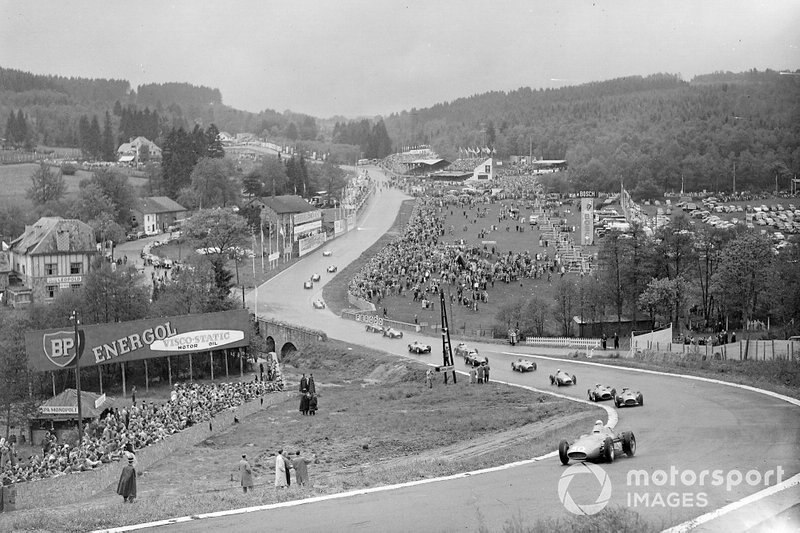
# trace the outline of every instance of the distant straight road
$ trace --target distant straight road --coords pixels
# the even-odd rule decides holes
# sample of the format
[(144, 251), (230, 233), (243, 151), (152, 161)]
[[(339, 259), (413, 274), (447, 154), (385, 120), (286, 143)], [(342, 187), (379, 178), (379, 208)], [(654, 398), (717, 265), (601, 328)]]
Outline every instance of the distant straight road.
[[(773, 470), (772, 485), (779, 467), (785, 480), (800, 471), (800, 408), (774, 398), (728, 386), (562, 360), (538, 359), (538, 371), (521, 375), (510, 370), (510, 361), (521, 355), (547, 355), (558, 351), (544, 348), (471, 343), (490, 358), (493, 379), (552, 391), (585, 400), (588, 388), (596, 383), (634, 387), (644, 392), (645, 406), (618, 410), (618, 430), (633, 430), (639, 443), (635, 458), (620, 457), (612, 464), (600, 464), (613, 484), (610, 504), (628, 507), (668, 526), (692, 518), (762, 490), (764, 484), (753, 486), (743, 482), (731, 487), (681, 483), (680, 473), (719, 469), (723, 472), (757, 470), (760, 475)], [(167, 528), (182, 531), (379, 531), (383, 532), (436, 531), (476, 531), (482, 523), (491, 531), (500, 531), (507, 520), (518, 514), (526, 525), (533, 525), (538, 518), (568, 516), (558, 496), (559, 481), (566, 468), (554, 457), (533, 464), (456, 479), (355, 496), (177, 524)], [(358, 229), (325, 245), (334, 255), (322, 258), (322, 248), (258, 288), (258, 314), (327, 331), (329, 337), (408, 356), (406, 345), (416, 339), (434, 345), (434, 354), (412, 358), (432, 363), (441, 362), (440, 340), (407, 333), (400, 341), (365, 332), (363, 324), (339, 318), (326, 310), (313, 310), (311, 302), (321, 296), (322, 286), (333, 276), (324, 270), (329, 263), (345, 267), (389, 229), (405, 196), (396, 190), (385, 190), (374, 197)], [(626, 484), (630, 470), (678, 472), (677, 485), (637, 487)], [(578, 503), (593, 503), (599, 493), (596, 480), (577, 475), (569, 486), (569, 495)], [(552, 388), (547, 377), (558, 368), (577, 374), (579, 386)], [(323, 279), (310, 290), (303, 290), (302, 282), (319, 272)], [(252, 291), (247, 300), (252, 309), (256, 298)], [(382, 178), (378, 170), (370, 167), (370, 175)], [(456, 369), (466, 369), (462, 361), (456, 360)], [(725, 525), (725, 531), (736, 531), (736, 526)], [(476, 458), (475, 470), (485, 466)]]

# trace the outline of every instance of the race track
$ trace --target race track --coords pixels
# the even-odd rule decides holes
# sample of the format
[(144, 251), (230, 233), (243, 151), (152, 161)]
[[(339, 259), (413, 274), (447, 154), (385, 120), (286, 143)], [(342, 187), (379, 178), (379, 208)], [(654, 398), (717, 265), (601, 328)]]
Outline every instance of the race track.
[[(779, 474), (784, 481), (800, 472), (800, 407), (759, 393), (725, 385), (609, 367), (539, 357), (537, 372), (522, 374), (510, 371), (510, 362), (520, 354), (545, 356), (553, 350), (504, 345), (472, 344), (490, 358), (492, 379), (586, 399), (588, 388), (595, 383), (634, 387), (644, 392), (645, 406), (619, 409), (617, 430), (633, 430), (639, 443), (635, 458), (620, 457), (612, 464), (600, 463), (611, 482), (610, 503), (632, 508), (667, 527), (696, 517), (765, 489), (764, 474), (772, 472), (768, 485), (774, 485)], [(168, 528), (184, 531), (353, 531), (459, 531), (478, 529), (480, 518), (490, 531), (500, 530), (505, 521), (517, 514), (529, 525), (538, 518), (568, 516), (558, 494), (559, 480), (566, 469), (555, 456), (521, 466), (348, 497), (292, 505), (280, 504), (275, 508), (176, 524)], [(418, 360), (441, 364), (441, 340), (406, 332), (404, 338), (393, 340), (365, 332), (363, 324), (337, 317), (327, 310), (314, 310), (310, 302), (321, 297), (322, 286), (335, 275), (326, 273), (327, 265), (336, 264), (340, 270), (389, 229), (405, 196), (394, 189), (376, 193), (357, 230), (335, 240), (258, 288), (258, 314), (323, 330), (331, 337), (408, 356), (406, 345), (417, 339), (433, 345), (433, 355), (410, 356)], [(569, 496), (577, 503), (595, 503), (601, 484), (591, 475), (576, 475), (568, 487)], [(579, 385), (571, 387), (551, 387), (548, 377), (557, 367), (577, 375)], [(639, 471), (651, 483), (647, 486), (627, 484), (630, 470)], [(304, 290), (301, 283), (317, 272), (323, 277), (313, 290)], [(782, 494), (788, 505), (797, 504), (797, 487)], [(742, 520), (724, 527), (728, 531), (747, 526)], [(723, 480), (718, 486), (711, 474), (718, 469)], [(247, 302), (253, 308), (256, 294), (250, 293)], [(462, 360), (456, 360), (456, 369), (467, 370)], [(332, 250), (332, 257), (322, 257), (322, 249)], [(662, 480), (660, 470), (666, 473), (665, 485), (654, 485)], [(370, 167), (370, 175), (380, 176), (378, 169)], [(715, 521), (703, 527), (716, 531)], [(745, 477), (737, 482), (737, 471)], [(483, 466), (476, 462), (475, 471)]]

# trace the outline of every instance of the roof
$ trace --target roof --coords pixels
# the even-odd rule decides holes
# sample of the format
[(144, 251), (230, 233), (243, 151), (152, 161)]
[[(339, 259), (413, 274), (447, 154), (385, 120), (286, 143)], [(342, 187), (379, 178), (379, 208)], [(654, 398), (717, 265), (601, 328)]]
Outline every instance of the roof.
[(430, 166), (438, 164), (442, 162), (446, 162), (446, 160), (441, 158), (437, 158), (435, 159), (418, 159), (405, 164), (419, 164), (430, 165)]
[[(41, 413), (41, 407), (77, 407), (77, 391), (74, 389), (65, 389), (64, 391), (42, 403), (40, 407), (39, 417), (68, 419), (75, 416), (67, 413), (56, 413), (45, 414)], [(101, 395), (85, 391), (81, 391), (81, 413), (83, 418), (98, 418), (102, 411), (114, 404), (114, 399), (108, 397), (97, 407), (95, 407), (95, 402)]]
[(157, 153), (161, 153), (161, 148), (151, 141), (143, 136), (139, 136), (127, 143), (122, 143), (119, 147), (117, 151), (119, 153), (133, 152), (137, 152), (139, 147), (143, 145), (147, 145), (151, 153), (155, 152)]
[(137, 199), (135, 210), (143, 214), (154, 214), (178, 212), (186, 211), (186, 209), (178, 203), (171, 199), (165, 196), (159, 196), (155, 197), (148, 197)]
[(273, 211), (278, 214), (291, 214), (307, 212), (316, 210), (317, 209), (298, 195), (281, 195), (283, 196), (263, 197), (260, 199), (262, 203)]
[(11, 243), (11, 251), (26, 255), (37, 254), (68, 253), (97, 253), (94, 231), (88, 224), (76, 219), (63, 219), (59, 217), (43, 217), (31, 226), (26, 226), (25, 232)]
[(118, 161), (121, 162), (130, 162), (134, 160), (135, 158), (135, 156), (131, 155), (124, 155), (120, 157)]

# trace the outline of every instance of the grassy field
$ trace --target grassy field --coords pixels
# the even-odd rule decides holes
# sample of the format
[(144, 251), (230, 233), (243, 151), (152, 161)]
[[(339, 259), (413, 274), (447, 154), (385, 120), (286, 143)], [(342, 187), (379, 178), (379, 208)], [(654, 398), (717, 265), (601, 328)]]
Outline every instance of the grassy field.
[[(28, 208), (33, 207), (26, 195), (27, 190), (31, 185), (30, 176), (38, 169), (39, 165), (35, 163), (22, 163), (24, 164), (0, 165), (0, 204), (12, 202), (21, 204)], [(66, 198), (74, 198), (79, 189), (80, 180), (91, 178), (93, 173), (79, 169), (73, 176), (64, 175), (64, 180), (66, 187)], [(136, 188), (146, 185), (146, 179), (129, 177), (129, 183)]]
[[(140, 479), (137, 505), (123, 505), (111, 487), (80, 505), (50, 507), (47, 511), (25, 510), (0, 516), (0, 530), (82, 531), (169, 517), (276, 502), (445, 475), (527, 459), (555, 449), (559, 440), (577, 435), (597, 418), (597, 412), (568, 401), (497, 384), (469, 385), (466, 379), (447, 386), (438, 381), (431, 390), (424, 385), (424, 367), (413, 361), (366, 348), (329, 340), (305, 352), (297, 352), (285, 361), (285, 373), (291, 388), (295, 388), (302, 372), (315, 374), (320, 409), (316, 417), (303, 416), (298, 412), (299, 398), (292, 395), (283, 403), (246, 418), (238, 425), (151, 467)], [(275, 451), (281, 448), (315, 458), (309, 467), (312, 486), (276, 493), (273, 487)], [(247, 453), (254, 468), (255, 492), (241, 494), (236, 466), (241, 453)]]

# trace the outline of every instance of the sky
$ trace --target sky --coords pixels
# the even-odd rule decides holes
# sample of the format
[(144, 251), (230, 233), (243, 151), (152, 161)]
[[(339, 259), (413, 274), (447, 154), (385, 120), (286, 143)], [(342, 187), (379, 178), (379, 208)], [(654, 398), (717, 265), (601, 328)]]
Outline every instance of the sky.
[(224, 104), (247, 111), (290, 110), (322, 118), (385, 115), (494, 90), (559, 87), (634, 75), (661, 73), (679, 74), (688, 82), (694, 75), (723, 71), (800, 69), (800, 0), (626, 0), (604, 1), (568, 0), (424, 0), (420, 1), (360, 0), (227, 0), (136, 0), (129, 2), (110, 0), (0, 0), (0, 67), (71, 77), (127, 79), (133, 88), (145, 83), (183, 82), (221, 89)]

